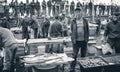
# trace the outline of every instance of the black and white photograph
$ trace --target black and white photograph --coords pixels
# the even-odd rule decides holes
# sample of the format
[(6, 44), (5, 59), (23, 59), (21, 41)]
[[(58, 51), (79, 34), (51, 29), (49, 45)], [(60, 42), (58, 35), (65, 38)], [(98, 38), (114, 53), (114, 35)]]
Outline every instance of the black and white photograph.
[(120, 72), (120, 0), (0, 0), (0, 72)]

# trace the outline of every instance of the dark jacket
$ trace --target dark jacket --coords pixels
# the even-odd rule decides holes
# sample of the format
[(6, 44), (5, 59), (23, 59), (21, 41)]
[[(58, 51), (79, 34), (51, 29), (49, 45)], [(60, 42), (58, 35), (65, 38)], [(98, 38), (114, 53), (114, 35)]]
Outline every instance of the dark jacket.
[[(77, 24), (76, 19), (73, 19), (71, 23), (71, 32), (72, 30), (71, 38), (73, 43), (75, 43), (77, 38)], [(89, 26), (87, 21), (84, 17), (83, 20), (84, 28), (84, 32), (85, 36), (84, 34), (85, 38), (84, 36), (86, 42), (88, 42), (89, 38)]]
[(62, 36), (62, 25), (59, 21), (55, 21), (54, 23), (50, 25), (49, 32), (51, 37), (57, 37)]
[(118, 21), (116, 22), (110, 21), (106, 26), (104, 34), (104, 36), (108, 36), (108, 38), (120, 38), (120, 22)]

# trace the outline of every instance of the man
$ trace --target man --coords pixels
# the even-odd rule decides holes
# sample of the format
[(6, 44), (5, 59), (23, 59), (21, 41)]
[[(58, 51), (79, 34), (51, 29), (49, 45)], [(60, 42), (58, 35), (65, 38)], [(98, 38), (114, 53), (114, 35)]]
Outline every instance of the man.
[(26, 15), (25, 18), (21, 21), (22, 31), (22, 39), (28, 38), (27, 39), (29, 38), (29, 33), (28, 29), (29, 23), (30, 17), (29, 19)]
[(81, 57), (85, 57), (86, 55), (87, 48), (87, 44), (89, 39), (89, 28), (88, 23), (86, 19), (82, 17), (82, 12), (80, 8), (76, 8), (75, 11), (75, 18), (72, 20), (71, 25), (71, 32), (72, 32), (71, 36), (73, 48), (73, 58), (75, 59), (71, 64), (71, 68), (70, 72), (75, 72), (75, 67), (78, 53), (81, 47)]
[(50, 17), (52, 5), (52, 1), (50, 0), (47, 2), (48, 10), (48, 14)]
[(12, 0), (10, 4), (9, 3), (10, 8), (12, 8), (13, 10), (14, 6), (14, 0)]
[[(59, 20), (59, 16), (56, 16), (55, 18), (55, 22), (54, 22), (50, 25), (48, 33), (48, 37), (49, 39), (53, 38), (62, 37), (62, 25)], [(63, 46), (60, 44), (55, 44), (57, 43), (53, 44), (50, 44), (46, 46), (46, 50), (44, 50), (48, 53), (54, 53), (52, 52), (57, 53), (63, 53)]]
[(15, 0), (14, 5), (15, 13), (15, 17), (18, 17), (19, 11), (19, 4), (17, 0)]
[(34, 16), (35, 12), (35, 4), (34, 0), (32, 0), (32, 2), (30, 4), (30, 8), (31, 18), (33, 14)]
[(65, 9), (66, 15), (69, 15), (69, 1), (66, 1), (65, 5)]
[(109, 15), (110, 11), (110, 5), (108, 3), (107, 8), (107, 15)]
[(21, 0), (21, 3), (19, 4), (21, 16), (25, 15), (24, 14), (24, 4)]
[(62, 14), (61, 18), (63, 19), (61, 21), (63, 25), (63, 36), (68, 36), (68, 27), (69, 23), (68, 25), (69, 21), (68, 23), (68, 18), (66, 18), (65, 14)]
[(49, 32), (48, 36), (49, 35), (51, 37), (57, 37), (62, 36), (62, 25), (59, 20), (59, 16), (56, 16), (55, 18), (55, 22), (54, 23), (50, 25)]
[(60, 4), (58, 3), (56, 3), (55, 8), (55, 15), (59, 15), (60, 11)]
[(106, 27), (104, 35), (104, 40), (103, 38), (104, 43), (107, 42), (110, 44), (112, 48), (114, 48), (116, 53), (120, 53), (120, 43), (119, 45), (120, 41), (120, 22), (118, 20), (119, 14), (117, 13), (113, 15), (112, 19), (106, 26)]
[(39, 17), (41, 8), (40, 4), (41, 3), (37, 0), (35, 6), (37, 13), (38, 18)]
[(102, 11), (102, 15), (106, 14), (105, 13), (105, 8), (106, 10), (105, 5), (106, 4), (102, 4), (101, 7)]
[(43, 38), (46, 38), (48, 36), (48, 32), (50, 24), (50, 20), (49, 22), (48, 18), (44, 18), (44, 21), (42, 27)]
[(45, 16), (46, 14), (46, 2), (47, 1), (43, 0), (42, 5), (42, 11), (44, 14)]
[(97, 14), (97, 9), (98, 5), (96, 5), (98, 4), (94, 5), (94, 11), (96, 17)]
[(65, 2), (62, 0), (60, 3), (60, 12), (62, 12), (64, 10)]
[(38, 38), (38, 28), (40, 27), (39, 24), (38, 20), (36, 15), (33, 15), (30, 21), (29, 20), (30, 25), (34, 32), (34, 38)]
[(101, 28), (101, 20), (99, 15), (98, 15), (95, 20), (97, 25), (98, 25), (96, 31), (96, 36), (99, 37), (100, 36)]
[(26, 0), (26, 12), (28, 16), (30, 13), (30, 7), (29, 0)]
[(89, 7), (89, 15), (92, 16), (92, 7), (93, 3), (90, 1), (88, 5)]
[(75, 5), (74, 1), (72, 1), (70, 6), (70, 10), (71, 16), (74, 12)]
[(3, 72), (14, 72), (14, 64), (15, 54), (17, 49), (17, 45), (16, 40), (13, 35), (11, 31), (8, 29), (0, 27), (0, 46), (4, 48), (5, 51), (4, 55), (3, 68)]

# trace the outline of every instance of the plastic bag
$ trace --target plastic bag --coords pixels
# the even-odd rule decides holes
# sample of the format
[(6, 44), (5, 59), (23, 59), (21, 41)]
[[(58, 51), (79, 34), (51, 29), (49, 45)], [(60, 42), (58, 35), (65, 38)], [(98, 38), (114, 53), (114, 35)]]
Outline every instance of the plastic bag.
[(110, 54), (108, 53), (112, 54), (113, 53), (113, 49), (111, 48), (110, 44), (106, 43), (107, 44), (102, 45), (102, 53), (105, 54)]

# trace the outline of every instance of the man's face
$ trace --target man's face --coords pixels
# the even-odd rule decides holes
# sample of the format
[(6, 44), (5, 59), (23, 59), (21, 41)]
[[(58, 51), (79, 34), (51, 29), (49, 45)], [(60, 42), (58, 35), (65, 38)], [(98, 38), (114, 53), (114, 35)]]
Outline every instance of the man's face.
[(75, 11), (75, 16), (78, 20), (79, 19), (82, 17), (82, 12), (80, 11)]

